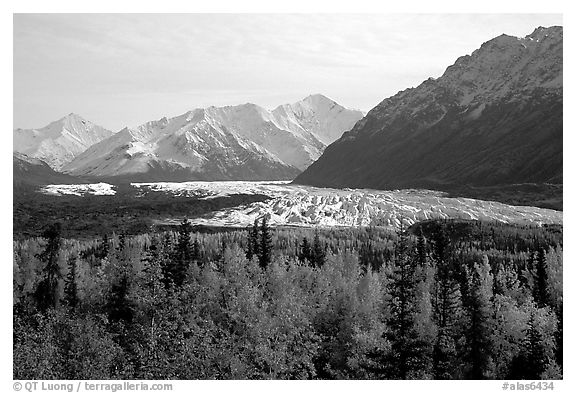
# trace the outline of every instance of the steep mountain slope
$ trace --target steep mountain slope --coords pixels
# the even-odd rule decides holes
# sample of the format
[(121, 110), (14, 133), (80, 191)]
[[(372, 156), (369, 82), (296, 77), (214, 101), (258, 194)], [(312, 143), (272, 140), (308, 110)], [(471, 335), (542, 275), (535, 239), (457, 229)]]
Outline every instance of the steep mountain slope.
[(322, 156), (294, 181), (300, 184), (337, 187), (362, 187), (384, 189), (423, 187), (450, 191), (470, 187), (498, 186), (525, 183), (562, 183), (562, 66), (563, 27), (540, 28), (524, 38), (502, 35), (485, 43), (470, 55), (461, 57), (438, 79), (429, 79), (417, 87), (404, 90), (383, 101), (373, 109), (348, 132), (327, 148)]
[(39, 129), (17, 129), (13, 131), (13, 150), (44, 161), (54, 169), (59, 170), (72, 159), (92, 145), (112, 135), (112, 132), (92, 123), (73, 113), (70, 114)]
[[(323, 96), (311, 96), (299, 103), (291, 104), (296, 108), (307, 106), (307, 113), (279, 110), (269, 111), (253, 104), (217, 108), (212, 107), (190, 111), (173, 118), (149, 122), (133, 129), (126, 128), (86, 150), (63, 168), (65, 172), (80, 176), (100, 178), (121, 178), (133, 181), (184, 180), (251, 180), (292, 179), (319, 157), (325, 147), (315, 132), (321, 135), (325, 134), (326, 125), (330, 125), (341, 134), (352, 127), (362, 116), (361, 112), (344, 109)], [(310, 131), (306, 125), (314, 125)]]
[(83, 181), (75, 177), (54, 171), (50, 166), (43, 161), (14, 151), (13, 156), (13, 183), (14, 187), (25, 186), (33, 186), (51, 184), (72, 184), (83, 183)]

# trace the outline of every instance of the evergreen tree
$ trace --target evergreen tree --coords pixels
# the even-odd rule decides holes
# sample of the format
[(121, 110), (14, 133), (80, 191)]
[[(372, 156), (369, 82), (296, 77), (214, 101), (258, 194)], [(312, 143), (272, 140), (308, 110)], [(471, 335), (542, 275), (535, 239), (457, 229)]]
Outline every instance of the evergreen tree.
[(47, 242), (45, 250), (36, 256), (44, 266), (42, 271), (43, 277), (36, 290), (35, 295), (40, 310), (45, 310), (49, 308), (56, 308), (58, 301), (58, 285), (59, 281), (62, 277), (59, 264), (59, 255), (61, 243), (61, 224), (55, 223), (43, 232), (43, 236)]
[(309, 242), (307, 238), (305, 237), (304, 237), (300, 246), (300, 251), (298, 255), (298, 258), (300, 262), (308, 261), (309, 262), (309, 264), (312, 259), (312, 250)]
[(524, 340), (522, 350), (518, 357), (513, 361), (510, 372), (510, 378), (517, 379), (540, 379), (548, 366), (549, 360), (546, 355), (546, 351), (544, 347), (542, 334), (536, 325), (536, 312), (533, 308), (530, 315), (526, 332), (526, 336)]
[(311, 253), (311, 263), (313, 267), (321, 267), (325, 263), (326, 255), (325, 247), (320, 240), (318, 231), (316, 229), (315, 233)]
[(171, 234), (168, 231), (164, 236), (162, 243), (161, 251), (157, 254), (160, 261), (160, 265), (162, 276), (162, 281), (166, 288), (170, 286), (172, 282), (172, 257), (173, 253), (172, 238)]
[(190, 243), (191, 223), (186, 219), (180, 225), (178, 234), (178, 238), (172, 263), (171, 274), (172, 282), (178, 287), (182, 286), (186, 279), (189, 266), (192, 256), (192, 248)]
[(458, 376), (457, 372), (458, 365), (457, 342), (460, 336), (460, 324), (462, 316), (462, 307), (460, 290), (457, 282), (445, 264), (437, 266), (436, 275), (434, 305), (434, 316), (438, 329), (438, 333), (434, 348), (434, 373), (436, 379), (450, 379)]
[(262, 220), (262, 223), (260, 227), (260, 235), (259, 258), (259, 264), (262, 269), (266, 269), (271, 262), (272, 244), (272, 239), (269, 228), (267, 224), (267, 220), (265, 216)]
[(260, 257), (260, 237), (259, 230), (258, 219), (255, 219), (253, 224), (248, 232), (248, 242), (247, 259), (250, 260), (255, 256)]
[[(460, 335), (459, 325), (462, 317), (462, 306), (460, 289), (458, 283), (449, 239), (446, 232), (445, 226), (441, 226), (433, 235), (432, 246), (432, 258), (436, 266), (436, 272), (433, 301), (434, 311), (434, 317), (438, 330), (433, 355), (434, 373), (435, 379), (450, 379), (458, 376), (457, 342)], [(417, 250), (421, 247), (422, 240), (419, 235)], [(419, 261), (422, 257), (422, 252), (418, 250)]]
[(110, 321), (118, 322), (120, 321), (128, 323), (132, 321), (133, 313), (133, 306), (131, 302), (128, 298), (129, 288), (130, 283), (125, 273), (112, 286), (106, 308)]
[(405, 232), (400, 232), (396, 250), (394, 269), (389, 283), (391, 297), (388, 338), (391, 343), (391, 353), (388, 359), (388, 376), (397, 379), (410, 379), (422, 370), (422, 362), (426, 362), (422, 349), (426, 344), (421, 342), (415, 329), (416, 303), (416, 283), (415, 279), (416, 265), (416, 259), (408, 246), (408, 240)]
[(468, 356), (469, 368), (467, 377), (471, 379), (489, 379), (493, 377), (492, 344), (493, 319), (492, 298), (493, 278), (490, 269), (488, 258), (484, 255), (481, 263), (475, 264), (471, 279), (470, 290), (471, 288), (471, 302), (469, 311), (470, 317), (470, 321), (469, 330), (467, 336), (469, 349)]
[(78, 297), (77, 274), (77, 260), (76, 256), (73, 256), (68, 259), (68, 273), (65, 280), (65, 284), (64, 291), (66, 304), (72, 309), (76, 308), (78, 304)]
[(546, 257), (543, 249), (540, 249), (537, 254), (535, 270), (535, 275), (534, 298), (537, 305), (541, 308), (546, 306), (549, 301), (547, 283), (547, 274)]

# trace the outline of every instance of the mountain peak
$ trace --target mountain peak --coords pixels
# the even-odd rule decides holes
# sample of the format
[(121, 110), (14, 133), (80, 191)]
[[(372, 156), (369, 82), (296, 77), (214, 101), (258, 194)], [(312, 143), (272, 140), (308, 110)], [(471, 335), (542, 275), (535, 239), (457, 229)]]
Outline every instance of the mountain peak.
[(13, 137), (13, 150), (44, 161), (57, 170), (61, 169), (64, 165), (90, 146), (112, 135), (112, 132), (94, 124), (86, 120), (73, 112), (41, 128), (35, 129), (20, 129), (14, 130)]
[(547, 37), (555, 37), (562, 36), (563, 32), (563, 26), (556, 26), (544, 27), (540, 26), (524, 38), (534, 40), (538, 42), (542, 40)]
[(506, 34), (502, 34), (482, 44), (479, 51), (487, 50), (491, 50), (496, 49), (500, 51), (506, 50), (508, 48), (515, 45), (520, 45), (519, 42), (520, 38)]
[(336, 104), (336, 102), (329, 98), (321, 94), (317, 93), (316, 94), (312, 94), (303, 99), (301, 102), (304, 102), (317, 105), (320, 104)]
[(544, 88), (549, 94), (560, 94), (562, 82), (562, 27), (555, 27), (547, 28), (539, 27), (531, 34), (523, 38), (503, 34), (484, 43), (470, 55), (459, 57), (454, 64), (448, 67), (443, 75), (437, 81), (439, 86), (450, 89), (458, 99), (458, 104), (467, 106), (473, 102), (487, 104), (508, 95), (529, 94), (536, 92), (538, 88)]
[(74, 113), (75, 112), (70, 112), (69, 114), (61, 118), (60, 121), (66, 120), (79, 121), (83, 122), (87, 122), (83, 117), (78, 114)]
[(522, 46), (526, 49), (526, 45), (531, 45), (534, 43), (539, 43), (547, 38), (562, 39), (563, 27), (559, 26), (543, 27), (541, 26), (537, 28), (530, 34), (523, 37), (518, 37), (506, 34), (502, 34), (482, 44), (478, 52), (482, 53), (493, 50), (503, 51), (517, 48)]

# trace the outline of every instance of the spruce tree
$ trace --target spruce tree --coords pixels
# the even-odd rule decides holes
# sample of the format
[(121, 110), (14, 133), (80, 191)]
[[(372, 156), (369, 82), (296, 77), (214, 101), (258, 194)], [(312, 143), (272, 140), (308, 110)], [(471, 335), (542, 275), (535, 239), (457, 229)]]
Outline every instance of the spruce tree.
[(416, 305), (416, 259), (409, 247), (406, 233), (401, 230), (395, 252), (394, 269), (389, 283), (391, 297), (388, 339), (391, 341), (391, 353), (387, 360), (388, 377), (396, 379), (411, 379), (422, 370), (423, 364), (426, 360), (422, 350), (426, 343), (421, 342), (415, 327)]
[(77, 260), (76, 256), (68, 258), (68, 273), (65, 280), (65, 284), (64, 291), (66, 304), (73, 310), (77, 307), (78, 303), (77, 275)]
[(249, 230), (248, 237), (248, 248), (247, 259), (251, 260), (255, 255), (259, 260), (260, 256), (260, 239), (258, 219), (255, 219), (253, 224)]
[(262, 269), (266, 269), (271, 262), (272, 243), (272, 239), (269, 228), (267, 224), (267, 220), (265, 216), (262, 220), (262, 223), (260, 227), (260, 234), (259, 257), (259, 264)]
[(470, 301), (471, 302), (469, 311), (470, 321), (467, 337), (469, 346), (468, 357), (469, 368), (467, 377), (471, 379), (489, 379), (493, 377), (492, 345), (493, 319), (492, 300), (493, 278), (490, 269), (488, 258), (484, 256), (481, 263), (476, 263), (472, 274), (470, 288), (471, 292)]
[(128, 323), (132, 321), (133, 315), (133, 306), (131, 302), (128, 298), (129, 288), (130, 283), (126, 274), (122, 274), (118, 281), (112, 285), (106, 308), (109, 319), (114, 322), (120, 322), (120, 321)]
[(162, 280), (166, 288), (170, 286), (172, 282), (172, 259), (173, 253), (172, 238), (171, 233), (166, 232), (164, 236), (162, 243), (161, 251), (157, 254), (160, 261), (160, 265), (162, 276)]
[(189, 266), (192, 256), (192, 248), (190, 243), (191, 223), (186, 219), (180, 224), (178, 235), (178, 242), (177, 242), (171, 270), (171, 278), (174, 284), (178, 287), (182, 286), (186, 279)]
[(309, 242), (307, 238), (305, 237), (304, 237), (300, 246), (300, 250), (298, 256), (300, 262), (306, 262), (311, 263), (312, 257), (312, 250)]
[(536, 310), (532, 308), (527, 326), (525, 339), (523, 341), (522, 349), (520, 353), (514, 360), (511, 367), (509, 377), (515, 379), (540, 379), (546, 368), (549, 362), (544, 346), (542, 335), (536, 324)]
[(462, 307), (460, 290), (457, 282), (454, 278), (446, 263), (437, 266), (436, 272), (434, 306), (434, 319), (438, 328), (438, 332), (437, 339), (434, 346), (434, 353), (433, 357), (434, 365), (434, 373), (436, 379), (450, 379), (456, 376), (457, 366), (457, 342), (460, 335), (459, 325), (462, 317)]
[[(434, 347), (433, 355), (434, 375), (436, 379), (450, 379), (457, 376), (457, 343), (460, 333), (459, 324), (462, 317), (462, 308), (461, 295), (454, 264), (454, 260), (451, 249), (451, 245), (444, 226), (442, 226), (432, 235), (432, 259), (436, 267), (435, 283), (433, 301), (434, 319), (438, 329), (438, 333)], [(422, 257), (420, 250), (418, 250), (419, 261)], [(419, 236), (417, 250), (420, 246), (421, 241)]]
[(48, 241), (44, 251), (36, 256), (44, 266), (42, 271), (43, 277), (36, 290), (35, 295), (40, 310), (45, 310), (49, 308), (56, 308), (58, 301), (58, 285), (59, 281), (62, 277), (59, 264), (59, 255), (61, 243), (61, 224), (55, 223), (43, 232), (43, 237)]
[(320, 240), (318, 231), (316, 229), (315, 233), (311, 253), (311, 263), (313, 267), (321, 267), (325, 262), (326, 254), (324, 246)]
[(548, 295), (547, 280), (548, 282), (547, 273), (546, 258), (544, 250), (541, 248), (537, 254), (535, 272), (534, 299), (537, 305), (541, 308), (546, 306), (549, 302)]

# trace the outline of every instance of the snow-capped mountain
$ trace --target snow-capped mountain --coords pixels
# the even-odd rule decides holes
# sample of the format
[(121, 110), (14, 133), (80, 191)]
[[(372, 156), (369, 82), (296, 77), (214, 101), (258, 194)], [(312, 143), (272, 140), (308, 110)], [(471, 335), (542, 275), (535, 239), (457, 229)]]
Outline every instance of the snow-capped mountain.
[(54, 169), (58, 170), (92, 145), (112, 135), (112, 132), (92, 123), (73, 113), (70, 114), (39, 129), (17, 129), (13, 131), (13, 151), (25, 154), (30, 157), (41, 159)]
[(502, 35), (485, 43), (470, 55), (462, 56), (437, 79), (430, 78), (415, 88), (410, 88), (384, 100), (374, 108), (348, 132), (327, 148), (321, 157), (296, 179), (296, 183), (320, 186), (388, 189), (401, 188), (430, 188), (442, 190), (453, 190), (459, 187), (478, 187), (525, 183), (562, 183), (563, 28), (559, 27), (540, 28), (524, 38)]
[(272, 111), (267, 110), (254, 104), (196, 109), (172, 118), (149, 122), (135, 128), (125, 128), (116, 134), (92, 146), (63, 168), (65, 172), (81, 176), (108, 178), (114, 177), (145, 181), (164, 180), (247, 180), (292, 179), (320, 156), (326, 145), (327, 135), (340, 135), (353, 127), (354, 123), (362, 117), (362, 112), (345, 109), (322, 95), (309, 96), (299, 103), (281, 106)]

